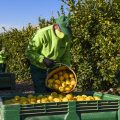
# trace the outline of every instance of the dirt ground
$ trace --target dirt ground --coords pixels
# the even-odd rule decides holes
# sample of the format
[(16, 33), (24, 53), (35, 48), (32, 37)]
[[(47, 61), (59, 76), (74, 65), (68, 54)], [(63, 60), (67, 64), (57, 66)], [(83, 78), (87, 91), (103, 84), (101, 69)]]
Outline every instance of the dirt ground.
[[(25, 94), (29, 93), (27, 94), (32, 93), (34, 93), (34, 89), (33, 85), (32, 80), (28, 80), (30, 81), (20, 81), (16, 82), (16, 85), (14, 90), (9, 88), (1, 89), (0, 90), (0, 96), (11, 94), (17, 94), (15, 95), (23, 93), (24, 94), (25, 92)], [(120, 89), (119, 87), (117, 91), (112, 88), (111, 87), (108, 91), (104, 91), (104, 93), (112, 94), (120, 96)], [(77, 89), (74, 91), (79, 91)]]

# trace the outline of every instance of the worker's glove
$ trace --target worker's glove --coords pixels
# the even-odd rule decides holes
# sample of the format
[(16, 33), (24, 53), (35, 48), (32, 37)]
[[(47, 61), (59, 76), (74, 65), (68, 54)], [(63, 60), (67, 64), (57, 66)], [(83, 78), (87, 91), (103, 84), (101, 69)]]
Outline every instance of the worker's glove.
[(44, 58), (43, 63), (45, 64), (47, 68), (53, 68), (51, 67), (55, 66), (55, 62), (52, 60), (48, 58)]

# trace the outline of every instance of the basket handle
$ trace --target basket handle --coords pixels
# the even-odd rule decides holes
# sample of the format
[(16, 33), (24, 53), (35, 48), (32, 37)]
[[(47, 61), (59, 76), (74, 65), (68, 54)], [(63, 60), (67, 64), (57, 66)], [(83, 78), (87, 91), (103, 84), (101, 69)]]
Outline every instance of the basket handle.
[(47, 71), (46, 75), (48, 75), (49, 71), (58, 67), (64, 65), (64, 66), (69, 67), (68, 65), (62, 63), (56, 62), (55, 61), (56, 65), (55, 66), (51, 68), (47, 68)]
[(60, 66), (65, 65), (63, 66), (70, 67), (67, 65), (62, 63), (56, 62), (56, 65)]

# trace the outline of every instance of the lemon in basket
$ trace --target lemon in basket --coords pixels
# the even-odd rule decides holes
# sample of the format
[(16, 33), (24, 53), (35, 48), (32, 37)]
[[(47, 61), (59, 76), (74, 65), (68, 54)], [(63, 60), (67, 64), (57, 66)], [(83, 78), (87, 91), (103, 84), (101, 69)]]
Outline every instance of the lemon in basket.
[(76, 83), (75, 79), (74, 78), (70, 80), (70, 85), (75, 85)]
[(63, 81), (64, 79), (65, 78), (61, 75), (59, 78), (60, 81)]
[(77, 80), (76, 75), (73, 70), (68, 67), (64, 66), (62, 66), (60, 67), (55, 69), (51, 71), (48, 75), (46, 79), (46, 86), (51, 89), (56, 91), (57, 92), (65, 93), (69, 93), (73, 91), (76, 86), (76, 84)]
[(64, 92), (65, 91), (64, 87), (60, 86), (59, 89), (60, 92)]
[(74, 78), (74, 74), (70, 73), (69, 76), (69, 78)]
[(63, 75), (64, 79), (68, 79), (69, 77), (68, 73), (64, 73)]
[(58, 74), (54, 74), (53, 77), (53, 79), (58, 79), (59, 75), (58, 77)]
[(63, 74), (63, 72), (61, 71), (57, 73), (59, 74), (57, 75), (62, 76)]
[(56, 82), (55, 83), (60, 85), (61, 83), (62, 82), (58, 79), (54, 81)]

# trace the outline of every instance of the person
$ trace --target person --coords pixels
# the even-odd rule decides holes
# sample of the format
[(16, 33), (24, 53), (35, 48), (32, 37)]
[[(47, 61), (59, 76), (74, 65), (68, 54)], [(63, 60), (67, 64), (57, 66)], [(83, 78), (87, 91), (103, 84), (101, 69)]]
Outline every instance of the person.
[(5, 48), (3, 47), (0, 52), (0, 72), (5, 72), (5, 65), (6, 67), (5, 62), (5, 57), (6, 59), (5, 54)]
[(71, 36), (72, 34), (70, 26), (68, 17), (64, 15), (62, 15), (57, 18), (55, 23), (52, 25), (50, 25), (41, 29), (38, 29), (37, 31), (29, 42), (28, 46), (26, 50), (26, 54), (27, 58), (30, 62), (30, 69), (32, 80), (34, 85), (34, 89), (35, 93), (38, 93), (49, 92), (45, 85), (45, 79), (47, 76), (47, 69), (49, 69), (55, 66), (56, 64), (56, 62), (65, 64), (69, 66), (70, 66), (70, 46)]

